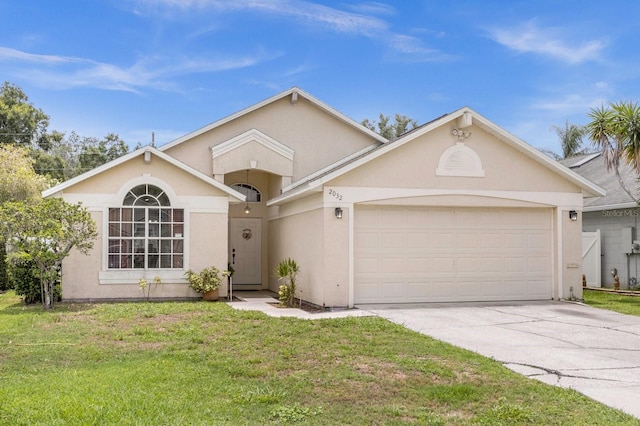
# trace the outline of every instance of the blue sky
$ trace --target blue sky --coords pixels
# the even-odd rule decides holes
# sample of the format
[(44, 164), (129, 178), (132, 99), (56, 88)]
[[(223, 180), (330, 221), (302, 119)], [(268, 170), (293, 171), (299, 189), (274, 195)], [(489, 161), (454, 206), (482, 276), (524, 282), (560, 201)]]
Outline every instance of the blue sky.
[(586, 124), (589, 110), (609, 101), (640, 100), (640, 1), (589, 1), (555, 0), (380, 1), (372, 2), (265, 0), (17, 0), (0, 0), (0, 80), (20, 85), (34, 104), (51, 116), (50, 129), (99, 137), (114, 131), (131, 145), (148, 143), (154, 130), (158, 146), (296, 85), (357, 121), (377, 118), (379, 113), (409, 115), (421, 124), (466, 105), (534, 146), (559, 151), (559, 141), (551, 126), (566, 123)]

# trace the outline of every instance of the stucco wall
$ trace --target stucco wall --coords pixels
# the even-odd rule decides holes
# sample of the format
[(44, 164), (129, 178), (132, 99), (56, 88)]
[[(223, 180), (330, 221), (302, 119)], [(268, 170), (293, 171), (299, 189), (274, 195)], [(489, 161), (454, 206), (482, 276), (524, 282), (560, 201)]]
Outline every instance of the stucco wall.
[[(324, 288), (323, 284), (325, 272), (325, 263), (323, 258), (324, 246), (324, 212), (321, 208), (279, 218), (270, 222), (269, 233), (269, 270), (274, 271), (276, 266), (282, 259), (293, 258), (298, 264), (300, 268), (297, 286), (301, 293), (303, 299), (315, 304), (322, 306), (324, 302)], [(281, 282), (272, 272), (269, 281), (269, 288), (276, 293)]]
[(562, 257), (561, 261), (562, 263), (562, 294), (554, 296), (557, 300), (559, 298), (568, 299), (572, 298), (582, 299), (582, 230), (581, 215), (578, 215), (578, 221), (573, 221), (569, 219), (569, 210), (560, 210), (561, 225)]
[(330, 185), (340, 186), (424, 188), (458, 190), (463, 189), (474, 190), (528, 191), (581, 192), (578, 187), (539, 163), (479, 128), (474, 126), (470, 128), (472, 136), (464, 143), (476, 152), (480, 158), (486, 177), (459, 177), (437, 176), (438, 161), (443, 153), (457, 142), (457, 138), (451, 136), (451, 127), (444, 126), (423, 135), (348, 173), (333, 180)]
[(289, 96), (258, 109), (166, 150), (168, 154), (208, 175), (212, 174), (212, 160), (210, 148), (252, 129), (256, 129), (290, 148), (294, 150), (293, 180), (295, 181), (377, 142), (366, 134), (343, 122), (299, 96), (297, 103), (291, 104)]

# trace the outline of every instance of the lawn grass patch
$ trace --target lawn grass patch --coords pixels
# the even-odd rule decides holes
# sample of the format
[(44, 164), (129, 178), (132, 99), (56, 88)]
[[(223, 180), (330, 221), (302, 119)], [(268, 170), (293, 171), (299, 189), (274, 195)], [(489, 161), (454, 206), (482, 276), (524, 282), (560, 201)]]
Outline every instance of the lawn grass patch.
[(309, 321), (291, 318), (272, 318), (257, 312), (234, 310), (223, 303), (190, 302), (168, 303), (61, 304), (52, 312), (43, 312), (40, 307), (24, 307), (11, 292), (0, 297), (0, 424), (94, 425), (259, 424), (443, 424), (639, 424), (632, 417), (591, 400), (574, 391), (557, 388), (518, 375), (491, 360), (425, 336), (377, 317), (357, 317)]
[(599, 291), (584, 289), (583, 294), (584, 302), (591, 306), (625, 314), (640, 316), (640, 295), (637, 294), (633, 295), (622, 293)]

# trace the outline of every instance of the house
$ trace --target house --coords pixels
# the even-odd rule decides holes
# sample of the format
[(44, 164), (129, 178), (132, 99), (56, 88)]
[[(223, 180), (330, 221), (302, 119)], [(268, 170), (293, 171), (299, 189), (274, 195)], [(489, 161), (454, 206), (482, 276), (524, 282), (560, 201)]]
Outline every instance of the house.
[(581, 219), (583, 196), (603, 196), (603, 189), (552, 160), (466, 106), (432, 121), (390, 142), (298, 88), (294, 87), (162, 146), (145, 147), (45, 191), (45, 195), (83, 203), (91, 212), (101, 233), (89, 257), (74, 253), (64, 262), (62, 286), (64, 300), (128, 299), (140, 297), (139, 278), (163, 280), (153, 297), (174, 298), (196, 297), (183, 277), (186, 268), (197, 270), (212, 265), (224, 269), (228, 262), (234, 266), (234, 289), (278, 289), (279, 282), (272, 272), (280, 260), (291, 256), (300, 266), (298, 297), (323, 307), (351, 307), (356, 304), (512, 300), (543, 300), (581, 297)]
[[(575, 172), (605, 189), (607, 195), (591, 198), (585, 198), (582, 224), (584, 233), (583, 241), (584, 272), (588, 287), (614, 287), (614, 275), (618, 274), (621, 288), (635, 287), (638, 283), (640, 268), (639, 262), (640, 250), (638, 243), (640, 236), (638, 229), (640, 214), (640, 209), (636, 202), (623, 190), (614, 171), (609, 171), (600, 153), (593, 153), (564, 160), (560, 162)], [(625, 185), (635, 196), (640, 198), (638, 177), (624, 161), (618, 169)]]

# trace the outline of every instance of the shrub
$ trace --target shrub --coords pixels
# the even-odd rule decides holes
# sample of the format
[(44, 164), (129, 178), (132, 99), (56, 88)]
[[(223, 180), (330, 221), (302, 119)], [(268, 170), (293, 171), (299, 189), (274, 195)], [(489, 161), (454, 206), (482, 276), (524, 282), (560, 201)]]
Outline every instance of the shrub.
[(289, 289), (283, 292), (281, 285), (279, 295), (280, 297), (281, 305), (292, 306), (294, 301), (296, 290), (296, 283), (297, 275), (299, 271), (299, 267), (297, 263), (294, 259), (288, 258), (282, 260), (276, 267), (275, 273), (279, 280), (287, 280), (289, 285), (285, 285)]
[(213, 266), (202, 269), (200, 273), (196, 273), (190, 269), (185, 272), (188, 281), (191, 288), (198, 293), (205, 293), (217, 289), (221, 282), (220, 270)]
[[(42, 303), (42, 285), (39, 270), (33, 261), (23, 257), (15, 256), (7, 265), (7, 269), (10, 285), (14, 288), (17, 295), (21, 296), (26, 304), (35, 304)], [(54, 295), (56, 301), (61, 300), (61, 293), (60, 280), (59, 277), (55, 284)]]

